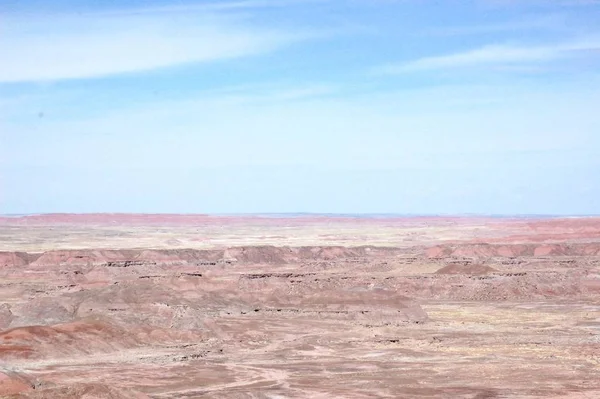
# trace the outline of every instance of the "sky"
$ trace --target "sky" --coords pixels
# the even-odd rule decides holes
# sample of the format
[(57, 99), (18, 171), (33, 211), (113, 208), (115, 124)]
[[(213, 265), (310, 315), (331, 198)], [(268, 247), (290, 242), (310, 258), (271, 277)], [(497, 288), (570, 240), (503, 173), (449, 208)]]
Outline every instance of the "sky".
[(429, 214), (584, 215), (600, 213), (600, 0), (243, 0), (197, 1), (4, 0), (0, 4), (0, 214), (63, 212), (215, 213), (277, 213), (284, 212)]

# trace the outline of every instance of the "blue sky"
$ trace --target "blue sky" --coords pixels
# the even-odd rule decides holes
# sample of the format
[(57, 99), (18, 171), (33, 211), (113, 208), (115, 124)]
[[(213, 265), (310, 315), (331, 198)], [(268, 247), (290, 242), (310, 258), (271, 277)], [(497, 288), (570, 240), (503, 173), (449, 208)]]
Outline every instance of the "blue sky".
[(443, 2), (412, 0), (350, 0), (112, 1), (43, 1), (7, 0), (0, 8), (0, 213), (77, 212), (166, 212), (189, 213), (301, 212), (436, 214), (600, 214), (600, 1), (594, 0), (521, 1), (505, 0), (450, 0)]

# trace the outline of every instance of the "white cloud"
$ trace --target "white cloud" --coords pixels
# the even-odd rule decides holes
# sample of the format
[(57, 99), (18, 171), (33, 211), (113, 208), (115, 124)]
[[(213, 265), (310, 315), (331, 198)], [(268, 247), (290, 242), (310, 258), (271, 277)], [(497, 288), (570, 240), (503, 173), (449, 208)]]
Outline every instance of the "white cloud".
[(218, 1), (193, 4), (158, 6), (131, 10), (126, 9), (115, 12), (111, 12), (111, 14), (124, 14), (133, 13), (138, 14), (162, 12), (178, 12), (183, 11), (187, 12), (194, 11), (210, 11), (233, 10), (257, 9), (268, 8), (277, 8), (295, 6), (300, 6), (309, 3), (325, 3), (330, 0), (240, 0), (238, 1)]
[(474, 25), (463, 25), (439, 26), (424, 29), (423, 33), (427, 35), (440, 36), (480, 35), (481, 34), (531, 31), (553, 31), (566, 30), (565, 17), (561, 15), (547, 15), (539, 17), (527, 17), (503, 22)]
[(525, 65), (535, 63), (545, 62), (568, 57), (574, 52), (600, 49), (600, 41), (596, 37), (569, 43), (540, 46), (489, 45), (462, 52), (446, 55), (426, 57), (402, 63), (391, 63), (376, 68), (375, 72), (383, 74), (397, 74), (409, 72), (471, 67), (490, 65), (504, 66), (509, 65)]
[(0, 82), (39, 81), (94, 77), (156, 69), (180, 64), (205, 62), (253, 55), (275, 50), (279, 47), (301, 39), (303, 35), (251, 27), (238, 20), (210, 15), (181, 11), (174, 13), (150, 13), (119, 15), (55, 16), (43, 18), (21, 17), (7, 21), (0, 36), (0, 58), (4, 60), (0, 65)]
[(529, 0), (525, 1), (521, 0), (482, 0), (481, 2), (485, 4), (496, 6), (527, 6), (558, 7), (556, 6), (566, 7), (594, 6), (600, 4), (600, 0), (555, 0), (551, 1), (543, 0)]

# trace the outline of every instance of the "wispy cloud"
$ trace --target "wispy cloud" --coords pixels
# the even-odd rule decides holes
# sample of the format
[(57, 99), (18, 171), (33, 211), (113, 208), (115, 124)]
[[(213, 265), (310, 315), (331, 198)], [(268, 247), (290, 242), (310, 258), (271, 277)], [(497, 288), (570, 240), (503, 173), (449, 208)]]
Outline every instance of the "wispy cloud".
[(562, 6), (572, 7), (589, 6), (600, 5), (600, 0), (555, 0), (551, 1), (543, 0), (529, 0), (525, 1), (521, 0), (482, 0), (483, 3), (491, 5), (502, 6), (533, 6), (553, 7)]
[(446, 55), (426, 57), (402, 63), (391, 63), (375, 68), (375, 73), (386, 74), (397, 74), (420, 71), (461, 68), (494, 65), (500, 66), (525, 65), (551, 61), (562, 58), (567, 58), (577, 52), (600, 49), (600, 41), (597, 37), (568, 43), (538, 46), (493, 45), (489, 45), (466, 51)]
[(197, 63), (255, 55), (275, 50), (280, 47), (305, 38), (311, 35), (256, 27), (240, 20), (218, 15), (195, 12), (186, 12), (182, 10), (171, 14), (152, 13), (113, 15), (57, 16), (43, 18), (17, 17), (10, 20), (3, 28), (3, 33), (0, 37), (0, 58), (4, 60), (0, 65), (0, 82), (39, 81), (95, 77), (148, 70), (189, 63)]
[(560, 15), (546, 15), (548, 16), (525, 18), (494, 23), (475, 25), (454, 25), (425, 29), (423, 34), (435, 36), (449, 36), (474, 35), (512, 32), (533, 31), (550, 31), (561, 30), (565, 28), (565, 17)]
[(126, 8), (122, 9), (109, 11), (104, 13), (106, 15), (140, 14), (174, 12), (191, 12), (198, 11), (203, 12), (226, 11), (238, 11), (254, 9), (277, 8), (299, 6), (308, 4), (321, 3), (325, 3), (331, 0), (241, 0), (237, 1), (212, 1), (197, 3), (179, 4), (156, 6), (130, 9)]
[(233, 88), (211, 93), (219, 95), (222, 102), (230, 103), (260, 105), (287, 102), (317, 99), (334, 95), (339, 92), (339, 87), (329, 84), (307, 84), (307, 85), (295, 87), (267, 87), (250, 89), (246, 88)]

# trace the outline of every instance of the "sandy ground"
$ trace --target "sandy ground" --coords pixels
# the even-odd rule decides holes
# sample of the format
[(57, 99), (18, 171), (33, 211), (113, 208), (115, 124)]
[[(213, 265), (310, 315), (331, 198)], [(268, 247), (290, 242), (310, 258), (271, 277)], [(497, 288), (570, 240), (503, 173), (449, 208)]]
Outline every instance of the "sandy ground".
[(219, 217), (113, 215), (51, 216), (0, 219), (0, 365), (0, 397), (29, 398), (455, 398), (600, 398), (600, 219), (527, 220), (451, 218), (396, 219)]
[(309, 246), (332, 245), (352, 246), (367, 245), (394, 247), (408, 247), (438, 243), (469, 242), (495, 243), (500, 242), (563, 242), (600, 241), (600, 218), (535, 219), (422, 217), (418, 218), (364, 218), (307, 216), (295, 217), (173, 215), (132, 215), (124, 214), (68, 215), (59, 214), (22, 217), (0, 217), (0, 251), (41, 251), (61, 249), (88, 248), (124, 249), (129, 248), (195, 248), (200, 249), (250, 245)]

